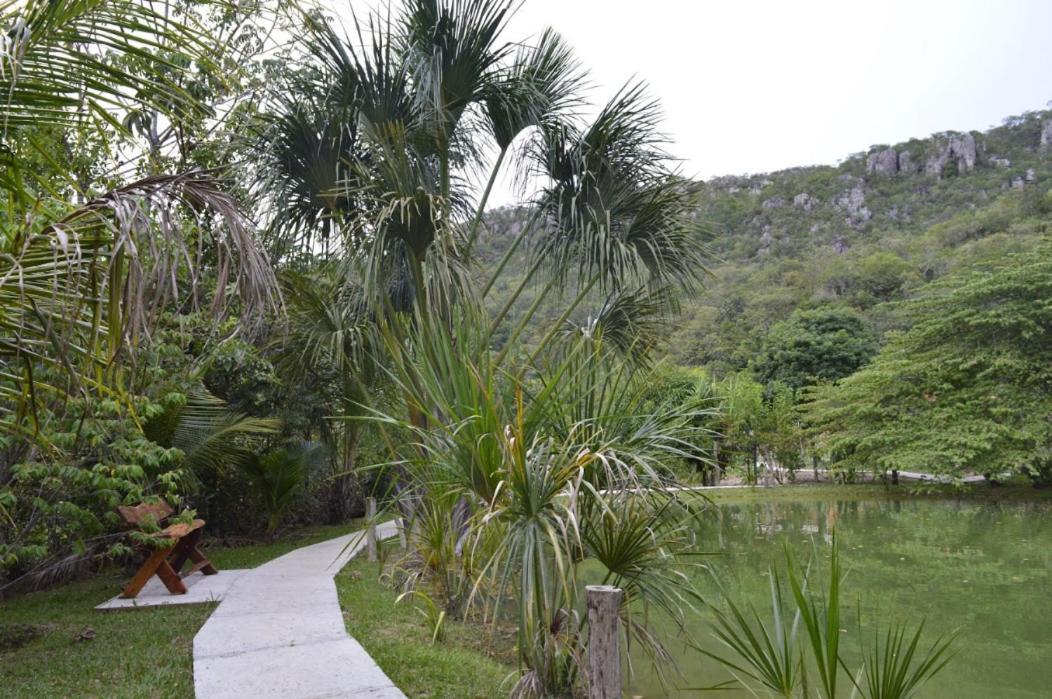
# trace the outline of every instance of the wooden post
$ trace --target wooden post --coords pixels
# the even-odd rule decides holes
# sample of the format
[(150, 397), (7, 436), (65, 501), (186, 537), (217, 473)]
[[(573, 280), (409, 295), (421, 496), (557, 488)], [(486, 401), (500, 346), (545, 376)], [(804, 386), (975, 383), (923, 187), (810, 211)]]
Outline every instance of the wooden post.
[(398, 518), (396, 521), (396, 525), (399, 541), (402, 549), (404, 550), (408, 548), (406, 532), (405, 518)]
[(586, 586), (586, 594), (589, 630), (588, 654), (589, 658), (589, 699), (621, 699), (621, 664), (619, 648), (619, 611), (624, 592), (620, 589), (612, 586)]
[(720, 461), (719, 440), (714, 438), (713, 443), (713, 471), (711, 479), (711, 486), (719, 485), (721, 475), (720, 470)]
[(368, 556), (369, 561), (378, 561), (377, 542), (377, 535), (375, 519), (376, 519), (377, 507), (376, 499), (370, 496), (367, 500), (367, 530), (366, 537)]

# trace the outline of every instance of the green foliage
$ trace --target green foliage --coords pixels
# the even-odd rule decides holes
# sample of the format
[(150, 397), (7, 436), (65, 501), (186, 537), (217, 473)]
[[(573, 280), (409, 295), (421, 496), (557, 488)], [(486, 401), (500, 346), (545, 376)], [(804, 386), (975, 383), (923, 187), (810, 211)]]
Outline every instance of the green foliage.
[[(6, 517), (0, 518), (0, 577), (9, 578), (29, 573), (36, 582), (45, 582), (92, 563), (93, 558), (124, 554), (128, 550), (120, 541), (103, 536), (120, 528), (115, 508), (121, 504), (137, 504), (152, 493), (177, 502), (185, 477), (180, 450), (159, 445), (143, 436), (134, 417), (121, 402), (77, 399), (67, 402), (68, 415), (48, 414), (48, 450), (31, 449), (26, 441), (16, 438), (3, 439), (4, 457), (11, 460), (5, 480), (0, 485)], [(146, 398), (135, 400), (140, 415), (162, 410), (160, 405)]]
[(263, 454), (252, 454), (240, 465), (266, 517), (267, 532), (274, 533), (307, 482), (309, 474), (324, 457), (324, 452), (318, 445), (303, 443), (275, 449)]
[(912, 329), (891, 337), (887, 345), (869, 366), (835, 386), (815, 388), (805, 409), (810, 424), (835, 462), (844, 468), (913, 470), (953, 475), (1022, 472), (1041, 482), (1050, 476), (1046, 450), (1051, 436), (1047, 416), (1052, 410), (1048, 368), (1052, 312), (1047, 301), (1052, 290), (1052, 264), (1047, 244), (1032, 252), (1008, 256), (997, 265), (953, 275), (925, 290), (924, 294), (902, 307)]
[(778, 382), (768, 385), (766, 398), (761, 416), (757, 437), (766, 463), (788, 469), (791, 474), (804, 466), (805, 458), (810, 448), (797, 408), (796, 393), (787, 385)]
[(432, 645), (445, 639), (445, 623), (447, 616), (446, 611), (440, 608), (430, 596), (418, 589), (412, 589), (398, 596), (396, 603), (400, 603), (407, 599), (414, 599), (421, 603), (416, 608), (417, 612), (422, 616), (427, 626), (431, 631)]
[(922, 685), (945, 668), (953, 658), (951, 639), (941, 639), (935, 643), (922, 655), (918, 655), (924, 624), (922, 620), (911, 635), (908, 624), (895, 622), (882, 634), (875, 629), (872, 641), (865, 650), (861, 682), (851, 677), (863, 699), (907, 699), (918, 695)]
[(798, 614), (792, 615), (786, 603), (784, 589), (777, 571), (772, 568), (769, 572), (771, 603), (771, 621), (763, 624), (756, 609), (743, 610), (731, 599), (726, 600), (726, 609), (715, 607), (716, 624), (712, 635), (744, 662), (739, 662), (694, 645), (695, 650), (716, 660), (733, 671), (768, 688), (783, 697), (791, 697), (801, 680), (797, 641), (800, 619)]
[(754, 361), (754, 368), (761, 382), (780, 381), (794, 390), (825, 381), (834, 382), (853, 373), (867, 362), (877, 352), (876, 341), (859, 312), (849, 309), (819, 309), (808, 311), (797, 311), (787, 321), (774, 325), (768, 335), (763, 350)]

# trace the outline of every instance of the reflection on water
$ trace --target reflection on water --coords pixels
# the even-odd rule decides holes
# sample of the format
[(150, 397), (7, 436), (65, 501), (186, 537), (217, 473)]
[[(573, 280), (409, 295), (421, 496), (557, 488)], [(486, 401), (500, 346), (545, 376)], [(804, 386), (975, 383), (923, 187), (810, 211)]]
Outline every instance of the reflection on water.
[[(894, 617), (916, 621), (927, 615), (927, 638), (958, 630), (957, 656), (946, 670), (922, 690), (923, 697), (963, 699), (1001, 697), (1052, 697), (1052, 506), (1048, 503), (1011, 501), (973, 502), (950, 500), (854, 500), (730, 504), (719, 507), (699, 529), (699, 540), (710, 549), (722, 552), (708, 560), (711, 574), (698, 574), (698, 585), (710, 601), (720, 599), (715, 577), (740, 600), (753, 602), (765, 618), (769, 603), (768, 569), (772, 564), (783, 565), (786, 541), (802, 559), (815, 550), (825, 557), (834, 527), (840, 539), (846, 579), (842, 589), (844, 646), (853, 652), (857, 647), (859, 607), (863, 620), (862, 633), (871, 632), (875, 620), (883, 626)], [(699, 692), (681, 688), (711, 686), (730, 677), (718, 664), (674, 642), (674, 650), (684, 677), (669, 680), (677, 689), (663, 689), (644, 663), (638, 662), (631, 694), (648, 697), (751, 696), (743, 691)], [(692, 633), (701, 645), (723, 652), (707, 633), (708, 618), (703, 614), (695, 618)]]

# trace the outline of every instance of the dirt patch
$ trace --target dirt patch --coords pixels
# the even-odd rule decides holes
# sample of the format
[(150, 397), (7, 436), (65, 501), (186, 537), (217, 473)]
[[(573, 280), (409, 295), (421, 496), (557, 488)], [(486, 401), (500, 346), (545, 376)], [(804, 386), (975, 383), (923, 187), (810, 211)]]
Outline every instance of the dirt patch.
[(53, 630), (55, 626), (48, 624), (0, 623), (0, 651), (12, 650), (23, 646)]

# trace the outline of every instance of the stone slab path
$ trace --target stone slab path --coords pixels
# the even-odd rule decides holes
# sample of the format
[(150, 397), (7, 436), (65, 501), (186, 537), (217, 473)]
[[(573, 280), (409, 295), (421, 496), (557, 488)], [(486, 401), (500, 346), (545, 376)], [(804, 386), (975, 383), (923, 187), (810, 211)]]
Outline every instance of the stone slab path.
[[(367, 697), (377, 699), (405, 699), (405, 695), (394, 685), (357, 641), (347, 635), (333, 577), (366, 543), (361, 531), (295, 550), (243, 574), (227, 590), (223, 600), (194, 638), (193, 649), (195, 693), (198, 699), (270, 698), (313, 699), (336, 697)], [(394, 521), (377, 526), (380, 540), (397, 535)]]

